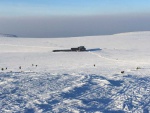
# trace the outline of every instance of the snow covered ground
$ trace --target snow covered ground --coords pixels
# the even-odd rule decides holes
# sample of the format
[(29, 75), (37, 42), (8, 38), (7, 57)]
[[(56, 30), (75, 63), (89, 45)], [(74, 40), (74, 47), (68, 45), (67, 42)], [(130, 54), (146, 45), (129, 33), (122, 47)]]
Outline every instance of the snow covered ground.
[[(27, 113), (64, 112), (76, 113), (81, 112), (93, 112), (97, 113), (101, 112), (106, 113), (122, 113), (126, 112), (141, 113), (150, 113), (150, 43), (150, 31), (145, 32), (140, 32), (126, 33), (104, 36), (75, 37), (67, 38), (35, 38), (7, 37), (1, 36), (0, 39), (0, 113), (18, 113), (20, 112)], [(85, 46), (88, 51), (86, 52), (51, 52), (55, 49), (68, 49), (72, 47), (77, 47), (80, 46)], [(120, 72), (124, 70), (124, 74)], [(20, 65), (22, 69), (19, 69)]]

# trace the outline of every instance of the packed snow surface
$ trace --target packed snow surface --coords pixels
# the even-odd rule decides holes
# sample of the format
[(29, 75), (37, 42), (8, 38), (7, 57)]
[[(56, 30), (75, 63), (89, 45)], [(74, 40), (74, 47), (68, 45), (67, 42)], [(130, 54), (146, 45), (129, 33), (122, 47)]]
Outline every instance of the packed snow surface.
[[(143, 113), (150, 113), (150, 43), (150, 32), (140, 32), (128, 33), (104, 36), (75, 37), (67, 38), (13, 38), (1, 36), (0, 39), (0, 113), (42, 113), (57, 112), (64, 113), (62, 112), (78, 113), (82, 112), (109, 113), (124, 113), (128, 112)], [(55, 49), (69, 49), (73, 47), (77, 47), (80, 46), (85, 46), (87, 50), (86, 52), (51, 52)]]

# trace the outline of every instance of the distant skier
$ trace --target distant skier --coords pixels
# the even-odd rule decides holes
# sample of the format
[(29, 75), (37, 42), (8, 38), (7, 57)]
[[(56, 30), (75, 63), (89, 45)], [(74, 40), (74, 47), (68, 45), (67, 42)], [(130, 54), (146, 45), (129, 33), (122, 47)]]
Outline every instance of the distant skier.
[(19, 69), (21, 69), (21, 66), (19, 66)]
[(121, 71), (122, 75), (125, 71)]
[(95, 68), (95, 63), (94, 66)]

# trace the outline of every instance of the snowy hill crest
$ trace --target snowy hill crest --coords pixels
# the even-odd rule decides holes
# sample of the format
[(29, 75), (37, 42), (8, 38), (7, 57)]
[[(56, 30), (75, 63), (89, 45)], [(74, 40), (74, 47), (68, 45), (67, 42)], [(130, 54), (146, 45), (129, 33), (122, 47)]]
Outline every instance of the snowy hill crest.
[(6, 34), (0, 33), (0, 37), (19, 37), (17, 35), (11, 34)]

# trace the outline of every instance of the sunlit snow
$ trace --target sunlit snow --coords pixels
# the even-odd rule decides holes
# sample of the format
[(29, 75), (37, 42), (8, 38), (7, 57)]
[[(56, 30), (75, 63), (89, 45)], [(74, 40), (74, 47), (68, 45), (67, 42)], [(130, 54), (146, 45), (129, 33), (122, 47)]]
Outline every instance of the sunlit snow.
[[(123, 113), (127, 112), (146, 113), (150, 113), (150, 43), (150, 32), (145, 32), (123, 33), (114, 35), (102, 36), (75, 37), (67, 38), (33, 38), (9, 37), (1, 36), (0, 39), (0, 112), (5, 113), (17, 113), (21, 112), (26, 113), (42, 113), (57, 112), (64, 113), (62, 112), (78, 113), (82, 112), (109, 113)], [(85, 46), (87, 50), (86, 52), (51, 52), (55, 49), (69, 49), (72, 47), (77, 47), (80, 46)]]

